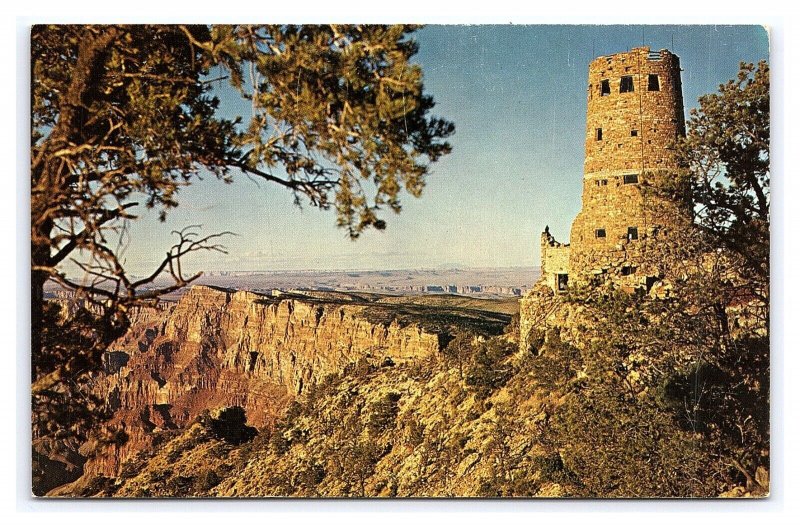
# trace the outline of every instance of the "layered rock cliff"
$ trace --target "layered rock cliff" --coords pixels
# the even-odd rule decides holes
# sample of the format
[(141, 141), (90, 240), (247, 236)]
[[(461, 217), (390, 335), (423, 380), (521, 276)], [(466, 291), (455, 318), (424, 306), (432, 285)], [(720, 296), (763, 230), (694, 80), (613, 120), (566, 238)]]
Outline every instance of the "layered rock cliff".
[(438, 352), (447, 338), (447, 331), (426, 329), (419, 324), (394, 316), (393, 310), (383, 311), (355, 296), (335, 294), (282, 295), (274, 296), (195, 285), (175, 304), (137, 313), (131, 330), (105, 358), (105, 374), (99, 378), (92, 390), (107, 399), (114, 413), (112, 425), (124, 430), (124, 442), (100, 449), (92, 443), (85, 445), (82, 452), (90, 458), (84, 469), (88, 475), (116, 475), (126, 460), (153, 444), (159, 432), (180, 429), (206, 409), (239, 405), (246, 411), (248, 422), (257, 427), (269, 426), (293, 398), (303, 393), (306, 388), (360, 360), (376, 364), (400, 364)]

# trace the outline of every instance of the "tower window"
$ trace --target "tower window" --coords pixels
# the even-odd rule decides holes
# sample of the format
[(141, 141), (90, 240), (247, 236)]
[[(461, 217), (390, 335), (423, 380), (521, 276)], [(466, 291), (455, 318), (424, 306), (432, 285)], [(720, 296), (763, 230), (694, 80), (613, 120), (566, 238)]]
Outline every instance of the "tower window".
[(608, 79), (603, 79), (605, 80), (601, 80), (600, 90), (600, 94), (601, 96), (605, 96), (610, 95), (611, 92), (610, 87), (610, 83)]
[(637, 174), (629, 174), (623, 176), (623, 183), (626, 184), (637, 184), (639, 183), (639, 179)]
[(568, 281), (568, 274), (557, 274), (557, 287), (558, 291), (564, 291), (567, 289)]
[(632, 76), (622, 76), (620, 84), (620, 93), (634, 92), (634, 85)]
[(638, 130), (631, 130), (630, 134), (632, 138), (633, 137), (637, 137), (638, 135)]
[(603, 139), (603, 135), (602, 128), (597, 128), (596, 131), (596, 139), (597, 141), (601, 141)]
[(633, 275), (636, 271), (636, 267), (634, 266), (623, 266), (621, 269), (621, 275), (624, 276), (628, 276)]
[(606, 231), (604, 228), (600, 228), (595, 230), (595, 237), (598, 238), (605, 238), (606, 236)]
[(660, 87), (659, 78), (657, 74), (648, 74), (648, 91), (660, 91)]
[(596, 186), (607, 186), (608, 182), (608, 180), (606, 179), (598, 179), (600, 180), (596, 180)]
[(627, 238), (629, 241), (632, 240), (638, 240), (638, 228), (636, 227), (628, 227), (627, 232)]

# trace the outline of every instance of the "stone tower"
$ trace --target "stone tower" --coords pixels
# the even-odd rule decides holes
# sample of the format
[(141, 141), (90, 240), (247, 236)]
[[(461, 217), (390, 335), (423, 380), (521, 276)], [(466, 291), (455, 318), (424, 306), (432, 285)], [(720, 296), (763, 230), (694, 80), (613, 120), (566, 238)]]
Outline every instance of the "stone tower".
[(565, 290), (568, 283), (580, 283), (599, 276), (630, 283), (646, 283), (651, 272), (643, 267), (639, 258), (660, 226), (656, 213), (656, 198), (648, 190), (656, 179), (674, 174), (678, 166), (672, 145), (685, 131), (679, 57), (666, 50), (652, 53), (648, 47), (638, 47), (626, 52), (597, 58), (589, 64), (588, 103), (582, 200), (582, 208), (571, 226), (570, 244), (562, 244), (554, 240), (547, 229), (542, 235), (542, 281), (554, 290)]

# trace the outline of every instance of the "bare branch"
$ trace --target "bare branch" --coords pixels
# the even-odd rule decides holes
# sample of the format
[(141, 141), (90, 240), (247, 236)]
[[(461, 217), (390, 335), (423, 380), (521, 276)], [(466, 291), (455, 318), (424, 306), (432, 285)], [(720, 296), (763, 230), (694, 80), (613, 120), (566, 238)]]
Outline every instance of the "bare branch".
[(97, 234), (97, 228), (114, 219), (120, 218), (126, 210), (139, 205), (137, 201), (122, 205), (114, 210), (107, 210), (99, 215), (91, 229), (87, 228), (80, 233), (71, 237), (70, 241), (48, 260), (49, 266), (55, 266), (59, 263), (78, 247), (81, 242), (85, 242), (90, 237)]

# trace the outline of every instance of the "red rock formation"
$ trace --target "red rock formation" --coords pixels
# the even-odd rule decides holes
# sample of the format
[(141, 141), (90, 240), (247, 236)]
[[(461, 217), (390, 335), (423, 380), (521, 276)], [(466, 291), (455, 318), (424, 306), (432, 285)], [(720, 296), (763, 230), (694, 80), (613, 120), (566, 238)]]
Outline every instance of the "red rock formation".
[[(129, 438), (123, 445), (104, 449), (86, 463), (86, 474), (115, 475), (124, 461), (151, 445), (154, 431), (182, 428), (205, 409), (240, 405), (246, 410), (248, 422), (258, 427), (269, 426), (291, 399), (310, 385), (362, 358), (382, 362), (388, 357), (396, 364), (439, 351), (439, 336), (415, 325), (401, 326), (396, 321), (381, 323), (368, 321), (369, 305), (343, 299), (339, 301), (305, 296), (275, 297), (243, 291), (234, 292), (203, 286), (194, 286), (173, 306), (138, 312), (132, 329), (106, 357), (106, 373), (97, 380), (93, 390), (104, 396), (115, 411), (114, 423), (124, 428)], [(92, 446), (87, 444), (82, 451), (88, 455)]]

